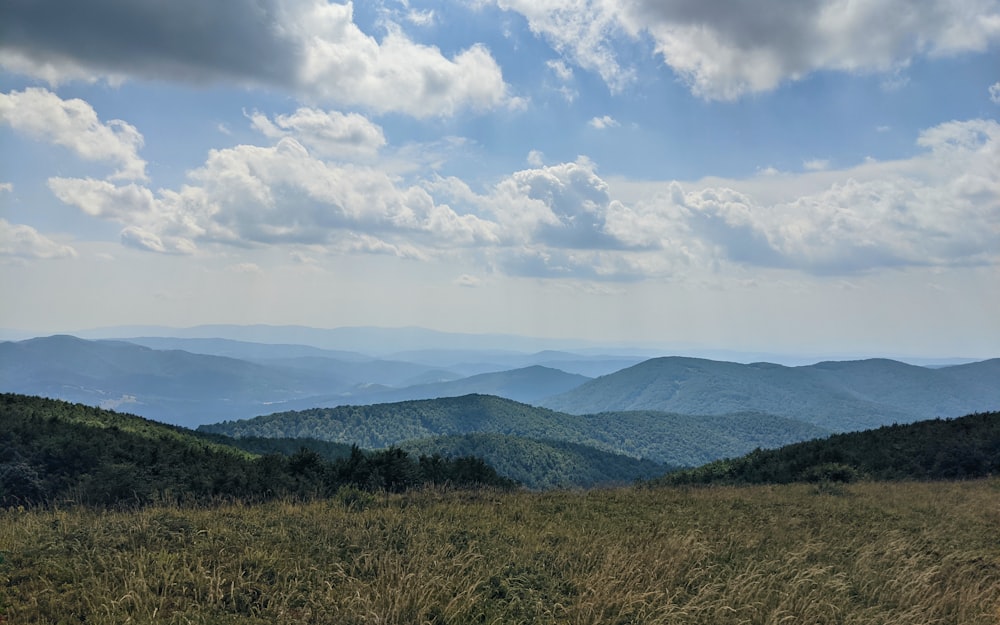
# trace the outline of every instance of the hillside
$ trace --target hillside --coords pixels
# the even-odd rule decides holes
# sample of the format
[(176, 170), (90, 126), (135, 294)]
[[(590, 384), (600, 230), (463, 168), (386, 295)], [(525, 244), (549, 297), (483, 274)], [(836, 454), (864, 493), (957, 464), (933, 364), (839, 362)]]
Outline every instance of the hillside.
[(647, 460), (641, 460), (618, 454), (614, 454), (583, 445), (558, 441), (532, 439), (500, 434), (464, 434), (438, 437), (405, 442), (400, 446), (415, 455), (455, 457), (469, 456), (480, 457), (500, 474), (533, 489), (562, 488), (587, 488), (597, 486), (629, 484), (641, 479), (647, 479), (663, 474), (669, 467)]
[(668, 357), (652, 359), (615, 373), (592, 380), (571, 391), (539, 402), (546, 407), (577, 414), (617, 410), (653, 410), (702, 415), (744, 411), (756, 411), (800, 419), (832, 431), (848, 431), (939, 416), (952, 416), (1000, 407), (1000, 361), (994, 360), (936, 369), (924, 368), (886, 360), (828, 362), (799, 367), (787, 367), (768, 363), (742, 364), (690, 358)]
[(345, 406), (276, 413), (241, 421), (232, 421), (200, 426), (198, 431), (213, 432), (235, 437), (302, 437), (357, 444), (367, 448), (381, 448), (417, 439), (473, 433), (488, 433), (582, 444), (606, 451), (678, 466), (691, 466), (729, 455), (744, 453), (758, 447), (774, 447), (793, 442), (826, 435), (829, 431), (796, 420), (753, 413), (703, 417), (652, 412), (614, 413), (580, 416), (539, 408), (492, 396), (471, 395), (462, 397), (360, 406)]
[(327, 462), (316, 451), (298, 451), (289, 456), (273, 455), (258, 457), (211, 437), (133, 416), (62, 401), (11, 394), (0, 394), (0, 507), (24, 504), (57, 504), (63, 502), (102, 505), (143, 505), (155, 502), (204, 501), (219, 498), (259, 501), (276, 498), (330, 496), (343, 486), (397, 491), (427, 483), (511, 485), (482, 462), (473, 458), (412, 458), (400, 449), (366, 453), (354, 448), (346, 457)]
[(669, 474), (656, 482), (663, 484), (710, 483), (785, 483), (799, 481), (852, 481), (856, 479), (901, 480), (965, 479), (986, 477), (1000, 472), (1000, 412), (974, 414), (952, 419), (936, 419), (901, 425), (885, 426), (873, 430), (840, 434), (770, 450), (758, 450), (740, 458), (721, 460), (695, 469)]

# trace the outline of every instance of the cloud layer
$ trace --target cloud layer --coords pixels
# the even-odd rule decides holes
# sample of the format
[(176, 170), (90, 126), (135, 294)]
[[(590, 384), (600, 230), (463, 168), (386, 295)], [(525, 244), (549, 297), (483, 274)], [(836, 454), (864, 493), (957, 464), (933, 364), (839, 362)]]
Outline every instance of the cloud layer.
[[(921, 153), (907, 160), (864, 163), (848, 170), (830, 170), (827, 162), (807, 164), (805, 174), (777, 174), (755, 181), (771, 187), (760, 194), (738, 180), (699, 184), (672, 182), (651, 184), (646, 192), (628, 201), (618, 197), (590, 158), (544, 166), (536, 154), (531, 168), (512, 173), (479, 191), (457, 178), (433, 176), (405, 183), (375, 165), (349, 161), (370, 156), (386, 145), (380, 128), (361, 116), (301, 107), (290, 115), (249, 114), (251, 122), (273, 145), (241, 145), (211, 151), (203, 164), (188, 173), (187, 183), (175, 189), (149, 189), (137, 181), (125, 184), (111, 179), (51, 177), (48, 184), (55, 197), (91, 216), (120, 223), (122, 244), (155, 253), (190, 254), (220, 246), (253, 247), (280, 246), (335, 254), (376, 253), (420, 260), (435, 257), (458, 258), (506, 274), (610, 280), (630, 280), (678, 275), (692, 268), (711, 270), (724, 265), (777, 268), (814, 274), (848, 274), (905, 266), (994, 265), (1000, 261), (1000, 124), (992, 120), (949, 122), (924, 130), (916, 140)], [(55, 143), (74, 145), (106, 125), (71, 125), (42, 136)], [(53, 111), (67, 105), (43, 90), (33, 96)]]
[(353, 18), (353, 4), (328, 3), (324, 0), (240, 0), (155, 2), (128, 0), (101, 0), (69, 4), (55, 0), (4, 3), (0, 11), (0, 63), (9, 69), (45, 79), (54, 84), (66, 80), (107, 78), (113, 82), (132, 77), (205, 83), (221, 81), (244, 85), (278, 86), (331, 103), (362, 107), (377, 112), (397, 111), (420, 117), (451, 115), (463, 109), (491, 109), (512, 103), (498, 63), (483, 46), (473, 46), (448, 58), (436, 47), (417, 44), (390, 22), (381, 41), (359, 29)]
[(496, 0), (497, 7), (523, 14), (533, 31), (546, 39), (552, 47), (579, 66), (598, 73), (615, 92), (624, 88), (635, 75), (616, 53), (615, 40), (649, 38), (663, 62), (679, 75), (696, 95), (711, 100), (732, 100), (745, 94), (772, 90), (783, 82), (797, 80), (816, 71), (891, 72), (905, 67), (918, 55), (944, 56), (983, 51), (1000, 40), (1000, 3), (995, 0), (971, 0), (967, 2), (912, 2), (908, 0), (872, 0), (865, 2), (830, 0), (733, 2), (717, 3), (694, 0), (568, 0), (564, 1)]

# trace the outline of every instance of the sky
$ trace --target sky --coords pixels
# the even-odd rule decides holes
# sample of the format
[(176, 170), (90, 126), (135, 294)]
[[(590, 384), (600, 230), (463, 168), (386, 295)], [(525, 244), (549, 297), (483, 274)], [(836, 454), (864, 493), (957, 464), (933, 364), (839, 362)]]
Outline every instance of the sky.
[(43, 334), (126, 324), (189, 326), (212, 323), (337, 326), (418, 326), (455, 332), (503, 333), (632, 345), (822, 354), (984, 358), (1000, 356), (1000, 1), (694, 0), (392, 0), (346, 3), (317, 0), (14, 0), (0, 4), (0, 326), (8, 333)]

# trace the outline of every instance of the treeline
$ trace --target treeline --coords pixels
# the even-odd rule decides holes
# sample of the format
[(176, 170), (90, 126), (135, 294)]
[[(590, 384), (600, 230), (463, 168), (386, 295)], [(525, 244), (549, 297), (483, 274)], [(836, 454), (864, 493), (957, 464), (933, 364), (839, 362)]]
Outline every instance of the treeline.
[(0, 506), (52, 504), (67, 502), (104, 506), (139, 505), (160, 501), (199, 502), (221, 499), (256, 501), (289, 497), (306, 499), (332, 496), (345, 487), (371, 491), (397, 492), (433, 483), (460, 486), (482, 485), (507, 488), (515, 484), (500, 476), (481, 459), (469, 457), (448, 459), (437, 456), (413, 457), (398, 447), (369, 453), (353, 446), (344, 457), (328, 460), (318, 450), (302, 448), (289, 456), (275, 453), (259, 456), (221, 443), (222, 437), (203, 438), (192, 432), (131, 416), (77, 404), (20, 395), (4, 394), (0, 396)]
[(985, 412), (952, 419), (934, 419), (903, 425), (894, 425), (866, 431), (841, 434), (771, 450), (758, 450), (739, 458), (716, 461), (694, 469), (671, 473), (655, 480), (655, 484), (706, 484), (715, 483), (738, 484), (807, 482), (848, 482), (858, 480), (948, 480), (977, 478), (1000, 474), (1000, 412)]

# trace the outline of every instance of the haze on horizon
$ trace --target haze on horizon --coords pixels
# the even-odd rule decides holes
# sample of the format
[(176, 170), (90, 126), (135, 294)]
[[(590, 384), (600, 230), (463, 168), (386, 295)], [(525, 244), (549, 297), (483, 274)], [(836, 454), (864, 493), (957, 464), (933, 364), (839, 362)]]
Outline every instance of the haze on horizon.
[(325, 0), (193, 2), (38, 0), (0, 5), (0, 285), (5, 289), (0, 328), (42, 334), (116, 325), (295, 324), (315, 327), (418, 326), (447, 331), (787, 353), (854, 353), (898, 356), (990, 358), (1000, 350), (1000, 0), (936, 3), (899, 0), (731, 3), (483, 0), (331, 2)]

